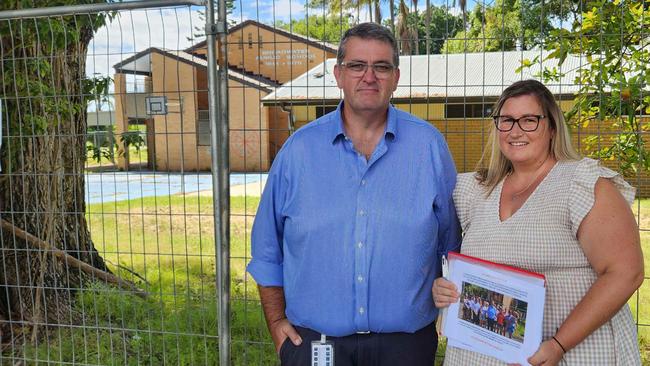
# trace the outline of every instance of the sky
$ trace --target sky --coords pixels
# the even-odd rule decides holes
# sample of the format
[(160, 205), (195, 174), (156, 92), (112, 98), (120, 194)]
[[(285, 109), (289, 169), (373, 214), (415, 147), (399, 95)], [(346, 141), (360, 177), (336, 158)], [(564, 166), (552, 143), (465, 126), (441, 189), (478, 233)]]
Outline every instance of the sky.
[[(86, 70), (87, 77), (100, 76), (113, 76), (114, 72), (113, 65), (151, 47), (165, 48), (172, 50), (182, 50), (205, 39), (202, 35), (205, 21), (201, 13), (202, 7), (179, 6), (170, 8), (122, 11), (109, 22), (98, 30), (89, 46)], [(268, 24), (273, 24), (278, 21), (288, 22), (292, 19), (302, 19), (307, 15), (321, 14), (322, 10), (307, 9), (305, 0), (235, 0), (235, 8), (229, 16), (229, 21), (234, 24), (251, 19)], [(127, 90), (132, 91), (142, 87), (141, 77), (127, 76)], [(452, 11), (459, 12), (458, 8), (452, 8), (453, 0), (430, 0), (433, 5), (447, 5)], [(367, 9), (363, 7), (358, 14), (360, 21), (369, 21)], [(388, 17), (388, 0), (382, 0), (382, 15)], [(88, 110), (94, 111), (96, 107), (92, 104)], [(468, 4), (468, 9), (474, 6), (471, 0)], [(420, 0), (420, 10), (424, 5), (424, 1)], [(110, 108), (110, 104), (102, 107), (104, 109)], [(109, 92), (114, 90), (112, 85)], [(492, 0), (478, 0), (488, 2)]]
[[(204, 37), (193, 37), (202, 32), (205, 22), (200, 13), (203, 8), (183, 6), (174, 8), (122, 11), (109, 23), (97, 31), (94, 38), (89, 47), (89, 56), (87, 62), (87, 75), (112, 75), (114, 64), (150, 47), (158, 47), (176, 50), (183, 49), (204, 39)], [(235, 8), (229, 18), (235, 24), (249, 19), (253, 19), (268, 24), (272, 24), (276, 21), (288, 22), (292, 19), (303, 19), (306, 13), (313, 14), (319, 14), (319, 10), (307, 9), (305, 0), (235, 0)], [(431, 4), (452, 6), (452, 0), (432, 0)], [(368, 20), (366, 8), (360, 10), (359, 16), (361, 21)], [(386, 18), (388, 12), (388, 1), (382, 1), (382, 12)], [(420, 9), (425, 4), (420, 4)], [(468, 8), (474, 5), (468, 4)]]
[(177, 50), (186, 48), (195, 43), (205, 39), (189, 40), (200, 31), (194, 28), (204, 28), (205, 21), (201, 19), (198, 9), (182, 8), (123, 11), (109, 23), (97, 31), (89, 46), (86, 74), (90, 76), (97, 74), (104, 75), (113, 75), (113, 65), (133, 55), (150, 47), (156, 47)]

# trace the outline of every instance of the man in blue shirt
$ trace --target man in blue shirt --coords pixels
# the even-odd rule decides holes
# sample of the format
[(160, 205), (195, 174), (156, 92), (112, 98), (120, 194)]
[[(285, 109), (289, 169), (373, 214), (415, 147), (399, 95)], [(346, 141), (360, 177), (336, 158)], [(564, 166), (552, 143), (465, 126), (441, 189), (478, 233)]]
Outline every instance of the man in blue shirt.
[(440, 275), (440, 255), (460, 246), (459, 228), (452, 200), (456, 172), (444, 138), (431, 124), (391, 106), (389, 102), (400, 76), (398, 51), (395, 39), (385, 27), (366, 22), (348, 30), (340, 42), (334, 74), (344, 97), (337, 110), (306, 125), (289, 138), (274, 161), (259, 206), (252, 232), (252, 259), (247, 269), (257, 282), (268, 327), (283, 365), (309, 365), (313, 350), (311, 342), (325, 336), (332, 342), (336, 365), (433, 365), (437, 342), (434, 321), (437, 314), (431, 295), (432, 281)]
[(487, 315), (488, 329), (491, 331), (495, 331), (495, 326), (497, 318), (497, 310), (493, 300), (489, 306), (487, 310)]

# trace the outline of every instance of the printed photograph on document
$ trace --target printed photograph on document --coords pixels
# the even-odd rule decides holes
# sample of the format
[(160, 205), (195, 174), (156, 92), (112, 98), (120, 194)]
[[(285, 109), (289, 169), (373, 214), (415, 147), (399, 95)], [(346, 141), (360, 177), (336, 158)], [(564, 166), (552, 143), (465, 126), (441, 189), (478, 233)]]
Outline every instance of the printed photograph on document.
[(520, 343), (524, 342), (526, 319), (528, 304), (524, 301), (490, 289), (469, 282), (463, 281), (461, 295), (458, 310), (458, 318), (461, 320), (481, 328), (498, 335)]
[(507, 363), (528, 364), (527, 359), (538, 349), (542, 339), (542, 327), (545, 292), (545, 278), (538, 274), (460, 254), (449, 254), (449, 280), (455, 284), (461, 295), (459, 300), (448, 307), (442, 330), (448, 341), (447, 345), (469, 350), (497, 358)]

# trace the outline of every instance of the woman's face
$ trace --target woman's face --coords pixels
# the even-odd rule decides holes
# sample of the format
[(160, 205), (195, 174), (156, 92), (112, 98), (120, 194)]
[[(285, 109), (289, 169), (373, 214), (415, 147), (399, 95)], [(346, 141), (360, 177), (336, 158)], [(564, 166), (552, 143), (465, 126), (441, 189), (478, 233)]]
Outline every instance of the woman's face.
[[(536, 130), (529, 132), (523, 131), (518, 123), (514, 123), (511, 130), (506, 132), (501, 131), (497, 131), (500, 149), (504, 156), (515, 165), (538, 165), (546, 159), (550, 149), (551, 143), (551, 139), (554, 133), (549, 124), (548, 116), (539, 119), (539, 124)], [(545, 115), (542, 107), (535, 96), (529, 95), (515, 96), (505, 101), (500, 111), (499, 116), (514, 119), (518, 119), (521, 124), (525, 123), (523, 117), (532, 117)], [(531, 130), (529, 123), (523, 127)], [(527, 119), (530, 122), (530, 118)]]

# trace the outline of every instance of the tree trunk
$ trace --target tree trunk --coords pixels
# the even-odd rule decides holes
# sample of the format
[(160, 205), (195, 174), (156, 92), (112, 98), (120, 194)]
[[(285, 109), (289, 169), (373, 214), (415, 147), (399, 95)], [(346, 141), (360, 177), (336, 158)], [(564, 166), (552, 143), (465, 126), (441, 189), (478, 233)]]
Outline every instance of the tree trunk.
[(431, 51), (431, 13), (430, 0), (426, 0), (425, 19), (425, 23), (426, 41), (425, 45), (426, 51), (425, 49), (425, 54), (429, 55)]
[[(79, 259), (105, 271), (106, 266), (93, 245), (85, 217), (84, 167), (86, 154), (85, 143), (86, 130), (85, 67), (87, 48), (95, 29), (104, 17), (92, 15), (83, 19), (57, 18), (32, 21), (36, 27), (34, 31), (16, 21), (7, 23), (8, 31), (0, 29), (1, 39), (0, 52), (3, 71), (1, 95), (6, 109), (4, 116), (9, 119), (3, 123), (6, 133), (2, 147), (2, 172), (0, 176), (0, 214), (3, 219)], [(75, 292), (82, 287), (87, 279), (78, 269), (69, 268), (50, 253), (39, 249), (18, 238), (11, 232), (5, 230), (0, 233), (0, 318), (10, 319), (14, 325), (26, 327), (35, 331), (39, 324), (74, 324), (75, 317), (71, 307)], [(48, 21), (62, 27), (61, 34), (56, 33), (58, 28), (50, 26), (51, 34), (38, 33)]]
[(395, 7), (394, 0), (389, 0), (390, 21), (391, 24), (390, 24), (393, 34), (395, 37), (397, 36), (395, 28), (395, 14), (394, 16)]
[(374, 0), (373, 2), (375, 17), (375, 21), (377, 24), (381, 24), (382, 18), (380, 6), (380, 1), (378, 0)]

